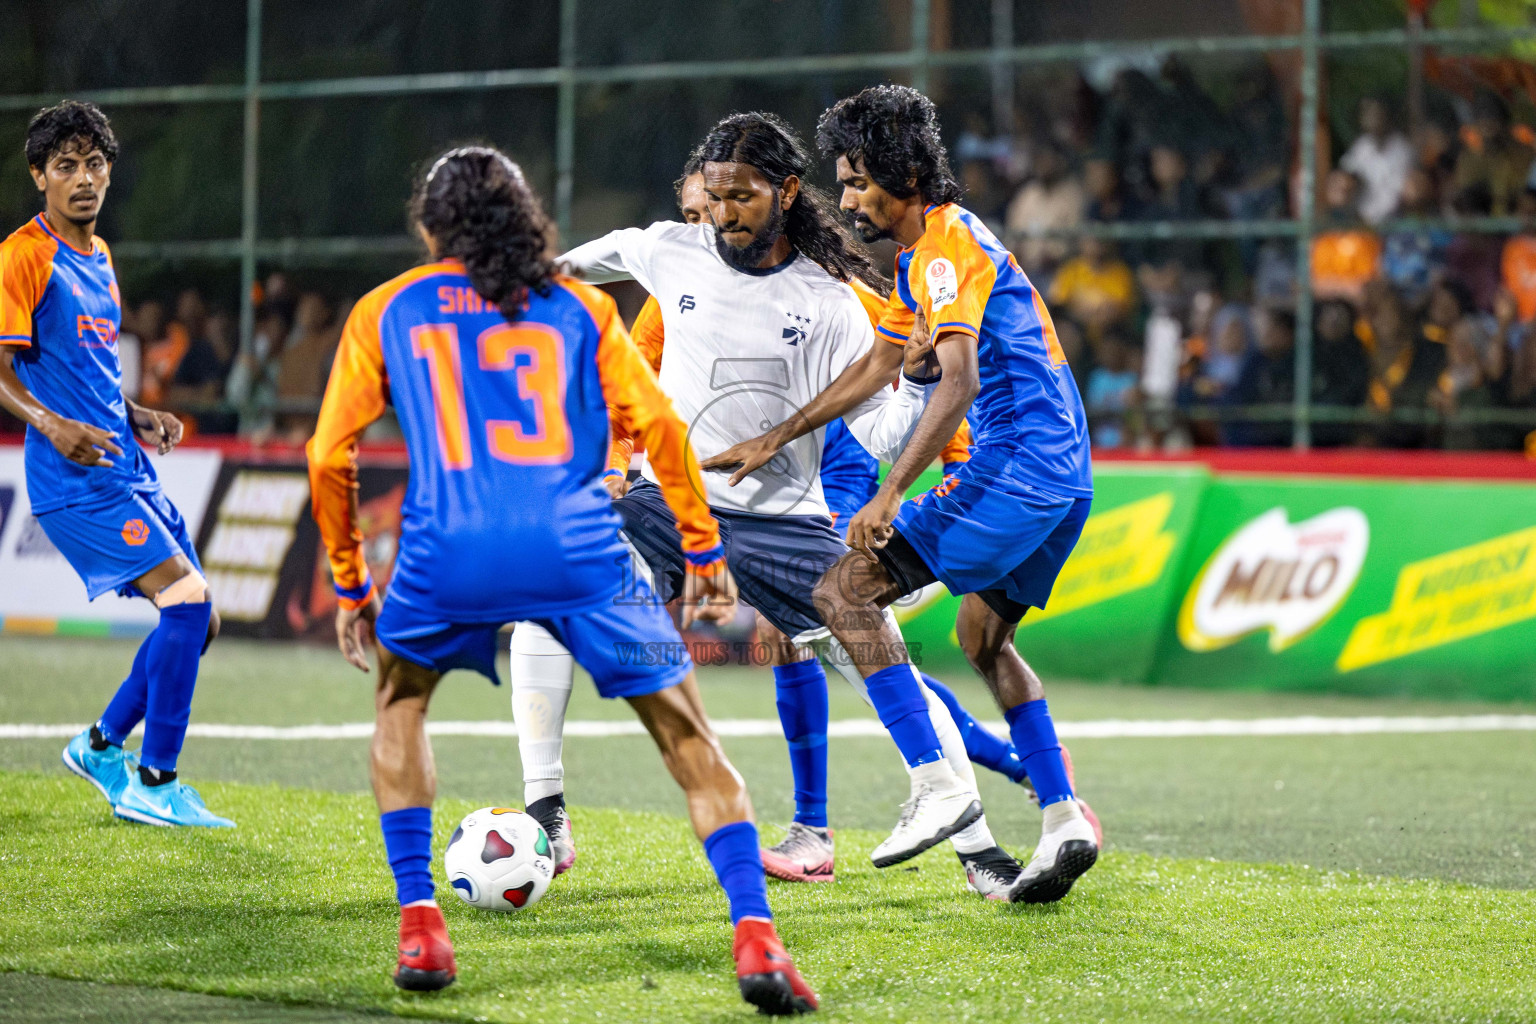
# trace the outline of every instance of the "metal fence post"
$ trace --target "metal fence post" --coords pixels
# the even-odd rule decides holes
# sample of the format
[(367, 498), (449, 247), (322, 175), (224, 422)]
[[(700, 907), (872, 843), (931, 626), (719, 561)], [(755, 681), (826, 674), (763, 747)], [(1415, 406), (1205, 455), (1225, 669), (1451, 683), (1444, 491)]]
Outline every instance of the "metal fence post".
[(911, 14), (910, 49), (913, 59), (911, 74), (912, 86), (919, 91), (927, 94), (929, 87), (929, 44), (931, 9), (931, 0), (911, 0), (912, 6)]
[(573, 73), (576, 63), (577, 0), (561, 0), (560, 15), (559, 57), (561, 74), (558, 90), (555, 160), (556, 179), (555, 198), (555, 216), (563, 248), (571, 245), (572, 212), (574, 183), (574, 158), (577, 85)]
[(1294, 347), (1295, 372), (1293, 426), (1293, 446), (1300, 451), (1311, 447), (1310, 394), (1313, 360), (1313, 297), (1311, 289), (1312, 247), (1315, 229), (1317, 134), (1319, 123), (1319, 102), (1318, 73), (1321, 0), (1304, 0), (1300, 110), (1300, 157), (1298, 227), (1296, 242), (1296, 293)]
[(248, 351), (254, 336), (254, 289), (256, 277), (256, 249), (259, 184), (259, 143), (261, 39), (262, 9), (260, 0), (247, 0), (247, 29), (244, 92), (244, 124), (240, 261), (241, 281), (239, 334), (240, 352)]

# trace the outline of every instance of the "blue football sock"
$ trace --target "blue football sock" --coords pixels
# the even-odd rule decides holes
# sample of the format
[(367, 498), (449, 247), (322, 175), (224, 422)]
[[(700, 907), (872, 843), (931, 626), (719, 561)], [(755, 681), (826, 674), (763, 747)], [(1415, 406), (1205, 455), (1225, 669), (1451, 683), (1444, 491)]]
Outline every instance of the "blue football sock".
[(827, 734), (829, 711), (826, 676), (819, 660), (811, 659), (774, 667), (778, 714), (788, 746), (794, 782), (796, 810), (794, 820), (805, 825), (823, 828), (827, 826)]
[(910, 664), (897, 664), (877, 671), (865, 679), (868, 695), (882, 723), (892, 737), (909, 767), (937, 761), (942, 757), (942, 748), (929, 716), (928, 707), (915, 670)]
[(1041, 808), (1074, 796), (1065, 766), (1056, 732), (1045, 699), (1023, 703), (1004, 712), (1015, 745), (1038, 795)]
[(430, 869), (432, 834), (432, 812), (430, 807), (409, 807), (381, 814), (380, 821), (384, 839), (387, 859), (395, 878), (398, 902), (401, 906), (434, 898), (435, 889)]
[(147, 703), (148, 683), (147, 661), (149, 649), (154, 640), (154, 631), (143, 640), (137, 651), (129, 674), (114, 695), (97, 723), (99, 729), (108, 742), (121, 747), (132, 731), (144, 718)]
[(174, 605), (161, 610), (160, 622), (147, 645), (145, 667), (148, 680), (144, 738), (140, 756), (143, 766), (165, 772), (175, 771), (185, 735), (201, 652), (205, 642), (212, 611), (212, 603), (206, 602)]
[(974, 718), (946, 685), (923, 672), (921, 676), (926, 685), (937, 694), (946, 707), (961, 733), (967, 754), (973, 763), (999, 773), (1018, 783), (1026, 777), (1024, 765), (1012, 743), (999, 738)]
[(723, 826), (704, 839), (705, 853), (728, 900), (731, 920), (735, 926), (743, 917), (772, 918), (766, 892), (766, 885), (757, 829), (751, 821), (742, 821)]

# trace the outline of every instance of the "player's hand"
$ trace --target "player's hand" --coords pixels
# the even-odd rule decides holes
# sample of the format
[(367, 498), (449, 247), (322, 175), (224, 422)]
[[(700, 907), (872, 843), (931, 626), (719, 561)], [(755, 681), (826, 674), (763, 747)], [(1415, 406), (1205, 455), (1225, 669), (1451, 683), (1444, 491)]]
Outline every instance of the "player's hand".
[(728, 481), (728, 486), (735, 486), (747, 476), (768, 463), (778, 452), (780, 446), (770, 438), (769, 433), (734, 445), (722, 452), (701, 462), (701, 470), (720, 472), (735, 470)]
[(145, 444), (154, 446), (160, 455), (166, 455), (180, 443), (183, 437), (184, 429), (182, 422), (173, 414), (133, 405), (130, 409), (130, 421), (139, 440)]
[(846, 543), (852, 549), (861, 551), (872, 560), (876, 558), (875, 552), (885, 547), (894, 532), (892, 525), (902, 502), (902, 496), (889, 493), (882, 487), (873, 498), (850, 519)]
[(611, 498), (615, 500), (624, 496), (629, 488), (629, 482), (626, 476), (621, 474), (615, 475), (605, 475), (602, 481)]
[(918, 309), (912, 332), (903, 349), (903, 371), (906, 376), (921, 379), (937, 377), (941, 372), (924, 313)]
[(737, 585), (728, 567), (721, 566), (719, 571), (709, 575), (697, 574), (690, 566), (685, 576), (682, 600), (682, 628), (687, 629), (696, 621), (721, 622), (730, 620), (736, 614), (737, 598)]
[(125, 453), (115, 442), (111, 432), (76, 420), (58, 417), (44, 433), (59, 453), (72, 462), (89, 467), (109, 467), (115, 464), (105, 456), (109, 453), (120, 456)]
[(374, 627), (380, 608), (381, 602), (376, 589), (367, 602), (353, 609), (338, 608), (335, 622), (339, 649), (348, 662), (366, 674), (370, 670), (366, 652), (374, 640)]

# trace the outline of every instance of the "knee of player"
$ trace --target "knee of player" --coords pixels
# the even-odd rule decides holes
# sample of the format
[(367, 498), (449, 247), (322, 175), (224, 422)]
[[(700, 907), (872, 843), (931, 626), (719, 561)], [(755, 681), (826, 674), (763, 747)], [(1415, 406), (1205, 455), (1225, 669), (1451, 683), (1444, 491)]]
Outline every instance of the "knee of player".
[(843, 584), (843, 563), (839, 562), (827, 571), (814, 586), (812, 594), (813, 603), (829, 626), (839, 613), (848, 607), (847, 589)]

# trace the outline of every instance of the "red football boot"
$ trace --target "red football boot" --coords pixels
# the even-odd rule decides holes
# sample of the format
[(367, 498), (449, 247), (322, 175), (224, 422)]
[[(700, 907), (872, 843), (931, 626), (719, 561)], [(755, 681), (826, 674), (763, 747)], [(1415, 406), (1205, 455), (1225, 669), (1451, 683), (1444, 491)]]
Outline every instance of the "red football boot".
[(817, 998), (799, 974), (777, 935), (772, 922), (758, 918), (744, 918), (736, 926), (733, 950), (740, 990), (744, 999), (766, 1015), (792, 1015), (811, 1012), (818, 1008)]
[(423, 906), (402, 907), (397, 967), (393, 980), (399, 988), (412, 991), (436, 991), (451, 985), (456, 977), (456, 965), (445, 922), (439, 906)]
[[(1097, 845), (1101, 851), (1104, 847), (1104, 838), (1102, 825), (1097, 815), (1080, 795), (1075, 797), (1082, 813), (1091, 826), (1095, 835)], [(1071, 757), (1065, 745), (1061, 745), (1063, 759), (1069, 782), (1075, 795), (1077, 790)]]

